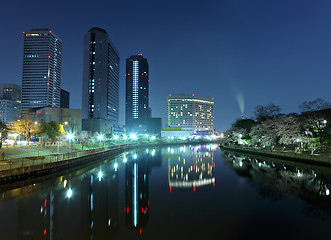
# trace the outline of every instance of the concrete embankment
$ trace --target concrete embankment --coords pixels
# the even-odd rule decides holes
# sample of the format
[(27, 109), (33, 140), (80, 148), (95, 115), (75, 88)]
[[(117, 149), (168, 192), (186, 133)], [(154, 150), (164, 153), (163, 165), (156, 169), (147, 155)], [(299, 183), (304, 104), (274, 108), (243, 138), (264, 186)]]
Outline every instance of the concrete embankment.
[(35, 177), (44, 175), (63, 170), (69, 168), (85, 164), (92, 161), (96, 159), (107, 157), (113, 157), (131, 148), (131, 146), (127, 144), (98, 149), (94, 151), (89, 150), (85, 151), (72, 152), (72, 153), (50, 156), (49, 157), (48, 161), (44, 161), (43, 159), (41, 163), (26, 164), (22, 159), (22, 166), (0, 171), (0, 183), (5, 183), (23, 179), (30, 177)]
[(253, 155), (263, 156), (268, 157), (281, 159), (289, 161), (301, 162), (305, 163), (310, 164), (325, 166), (331, 166), (331, 156), (311, 155), (300, 153), (287, 152), (283, 152), (267, 150), (251, 148), (246, 148), (238, 146), (225, 146), (221, 145), (220, 148), (224, 150), (232, 151), (236, 152), (245, 153)]

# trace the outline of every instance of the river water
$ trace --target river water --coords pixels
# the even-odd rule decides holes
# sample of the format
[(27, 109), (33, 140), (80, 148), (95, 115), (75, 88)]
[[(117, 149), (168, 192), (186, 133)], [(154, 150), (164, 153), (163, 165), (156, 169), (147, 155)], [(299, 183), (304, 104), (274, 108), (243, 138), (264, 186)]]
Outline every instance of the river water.
[(0, 239), (178, 239), (241, 239), (245, 238), (272, 239), (329, 239), (331, 234), (331, 168), (320, 167), (271, 159), (251, 157), (229, 152), (221, 152), (216, 144), (193, 146), (174, 146), (162, 148), (148, 148), (125, 153), (114, 159), (104, 159), (80, 169), (73, 169), (45, 178), (30, 179), (25, 181), (0, 187)]

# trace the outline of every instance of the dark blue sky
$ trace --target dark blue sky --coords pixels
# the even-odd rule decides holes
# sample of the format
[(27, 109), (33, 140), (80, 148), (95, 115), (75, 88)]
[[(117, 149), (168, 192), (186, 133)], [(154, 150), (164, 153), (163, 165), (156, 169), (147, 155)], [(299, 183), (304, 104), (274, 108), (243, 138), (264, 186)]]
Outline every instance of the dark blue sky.
[(0, 28), (1, 32), (0, 43), (0, 82), (11, 82), (21, 85), (23, 44), (23, 36), (22, 32), (34, 28), (49, 28), (63, 40), (62, 78), (62, 88), (71, 92), (71, 108), (81, 108), (82, 57), (83, 49), (83, 36), (92, 27), (100, 27), (106, 30), (117, 47), (121, 56), (120, 103), (120, 122), (124, 123), (125, 79), (125, 59), (135, 54), (141, 53), (148, 59), (150, 67), (150, 103), (153, 117), (163, 117), (163, 124), (166, 124), (166, 101), (168, 94), (185, 93), (215, 98), (215, 128), (225, 130), (242, 114), (235, 96), (242, 95), (245, 103), (245, 117), (251, 117), (256, 106), (271, 103), (280, 105), (284, 113), (298, 112), (298, 106), (301, 102), (318, 98), (331, 101), (331, 1), (326, 0), (312, 1), (299, 0), (295, 1), (287, 0), (225, 0), (183, 1), (179, 0), (121, 1), (106, 0), (102, 1), (89, 1), (75, 0), (59, 1), (12, 0), (1, 4), (0, 13)]

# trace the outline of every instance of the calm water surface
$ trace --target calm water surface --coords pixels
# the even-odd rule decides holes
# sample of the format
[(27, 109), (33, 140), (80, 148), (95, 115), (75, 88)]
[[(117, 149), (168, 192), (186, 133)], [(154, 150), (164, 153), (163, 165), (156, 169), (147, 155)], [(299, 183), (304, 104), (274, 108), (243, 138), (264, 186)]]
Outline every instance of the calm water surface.
[(187, 146), (151, 148), (126, 153), (115, 159), (108, 159), (82, 169), (66, 171), (62, 175), (50, 177), (46, 179), (32, 179), (27, 182), (0, 187), (0, 223), (1, 239), (178, 239), (239, 239), (255, 237), (269, 239), (330, 239), (331, 232), (331, 169), (294, 163), (289, 164), (280, 160), (250, 157), (227, 152), (221, 152), (216, 145)]

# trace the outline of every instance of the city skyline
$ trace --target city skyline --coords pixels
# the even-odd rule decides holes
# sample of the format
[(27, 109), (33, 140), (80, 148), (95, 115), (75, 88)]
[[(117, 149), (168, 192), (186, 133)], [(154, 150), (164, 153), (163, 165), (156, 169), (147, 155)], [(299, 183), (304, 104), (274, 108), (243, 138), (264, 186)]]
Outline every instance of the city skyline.
[[(112, 8), (104, 7), (101, 12), (110, 10), (110, 14), (91, 13), (89, 7), (66, 2), (66, 11), (61, 11), (61, 5), (53, 7), (58, 11), (48, 12), (44, 4), (22, 3), (20, 8), (16, 8), (17, 4), (7, 3), (7, 11), (1, 15), (1, 27), (7, 36), (2, 39), (1, 50), (6, 58), (2, 58), (0, 63), (2, 76), (0, 82), (20, 84), (22, 77), (22, 63), (23, 41), (21, 33), (27, 29), (46, 27), (55, 32), (63, 41), (62, 87), (71, 93), (71, 108), (81, 108), (81, 88), (83, 52), (82, 35), (91, 27), (100, 27), (108, 31), (122, 56), (120, 74), (120, 123), (124, 125), (125, 108), (123, 104), (125, 97), (125, 59), (133, 54), (141, 53), (149, 59), (150, 67), (150, 106), (153, 110), (153, 116), (161, 116), (166, 123), (166, 98), (169, 93), (178, 94), (194, 94), (215, 98), (215, 128), (225, 130), (242, 114), (239, 105), (243, 106), (244, 117), (252, 117), (256, 105), (265, 105), (271, 102), (281, 107), (284, 113), (298, 112), (298, 105), (304, 101), (320, 97), (330, 102), (330, 70), (328, 66), (331, 61), (329, 42), (331, 38), (329, 27), (331, 20), (328, 13), (331, 6), (330, 2), (311, 3), (307, 1), (291, 1), (286, 3), (277, 1), (260, 2), (232, 1), (213, 2), (208, 1), (203, 5), (193, 2), (188, 10), (185, 1), (174, 6), (174, 2), (170, 2), (166, 5), (154, 2), (139, 4), (112, 3)], [(142, 16), (139, 22), (124, 18), (124, 14), (132, 14), (136, 12), (150, 13)], [(22, 13), (33, 10), (40, 11), (40, 15), (27, 15)], [(95, 17), (93, 21), (89, 18), (84, 19), (87, 13)], [(62, 12), (61, 19), (55, 14)]]

